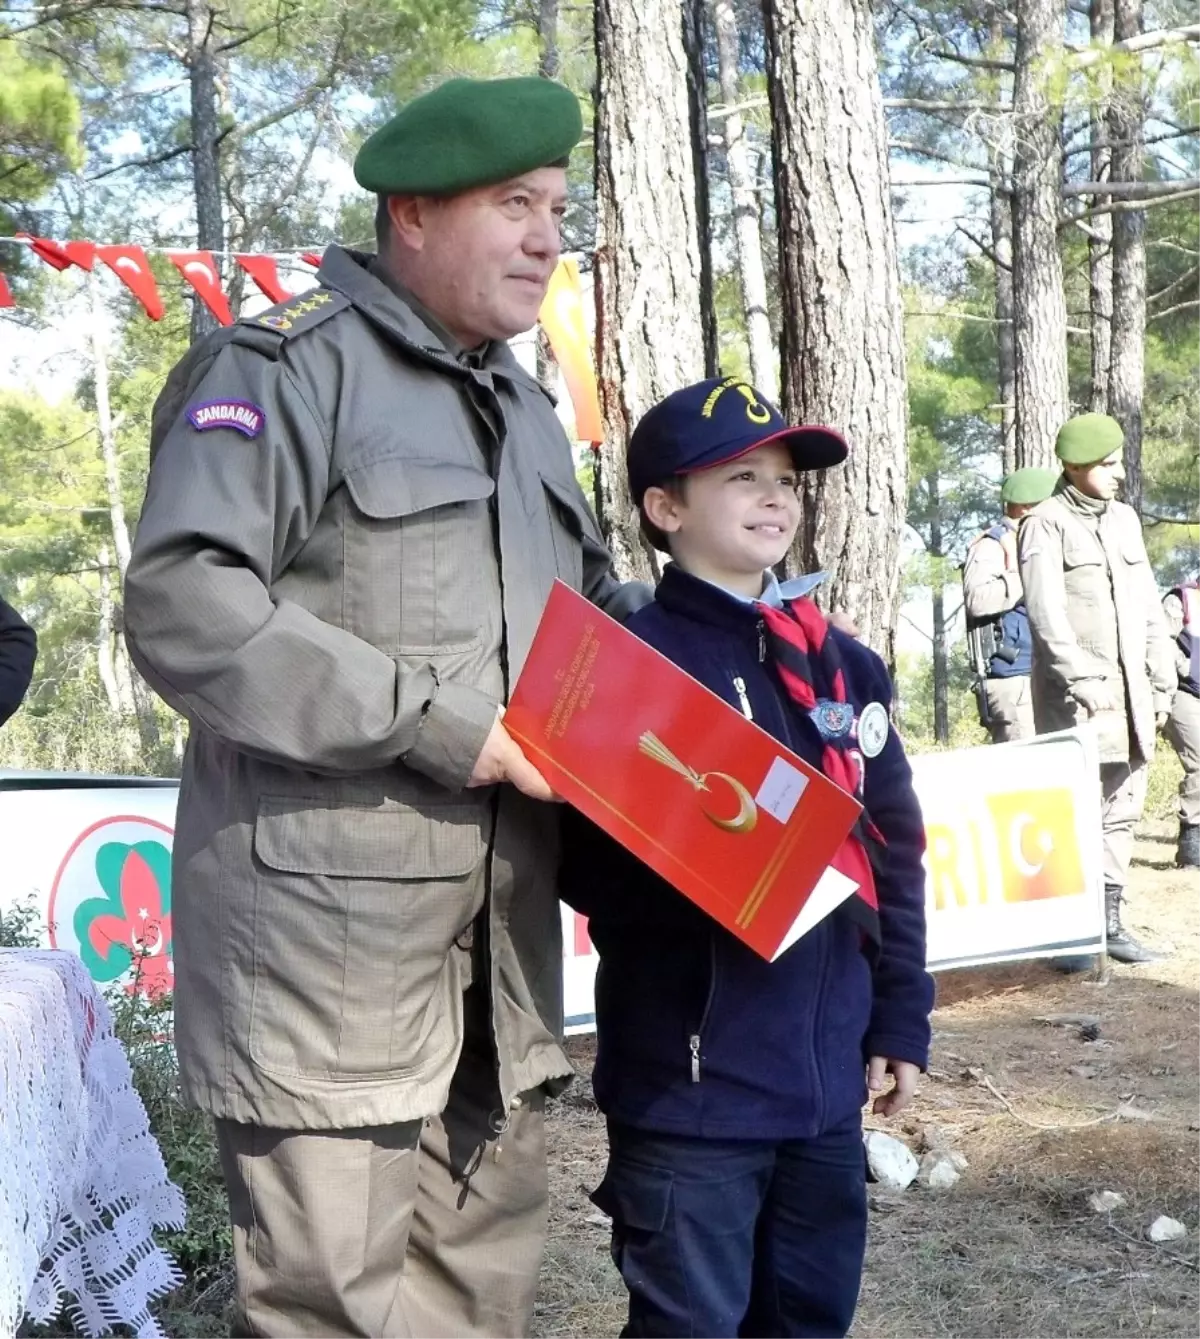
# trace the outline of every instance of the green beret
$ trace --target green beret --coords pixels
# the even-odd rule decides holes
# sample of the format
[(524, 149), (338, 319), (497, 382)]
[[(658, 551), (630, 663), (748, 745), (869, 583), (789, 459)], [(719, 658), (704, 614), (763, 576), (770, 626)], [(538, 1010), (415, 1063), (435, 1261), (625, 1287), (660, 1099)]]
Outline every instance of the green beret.
[(1027, 467), (1016, 470), (1005, 478), (1001, 490), (1001, 499), (1004, 504), (1031, 505), (1039, 503), (1049, 497), (1053, 491), (1059, 475), (1056, 470), (1034, 467)]
[(582, 120), (578, 98), (561, 84), (538, 76), (489, 80), (454, 78), (411, 102), (368, 138), (355, 158), (354, 176), (361, 187), (377, 194), (449, 196), (471, 188), (501, 182), (566, 158), (582, 136)]
[(1071, 419), (1059, 431), (1056, 441), (1056, 456), (1066, 464), (1087, 465), (1103, 460), (1123, 447), (1123, 431), (1119, 423), (1110, 416), (1097, 413), (1087, 413)]

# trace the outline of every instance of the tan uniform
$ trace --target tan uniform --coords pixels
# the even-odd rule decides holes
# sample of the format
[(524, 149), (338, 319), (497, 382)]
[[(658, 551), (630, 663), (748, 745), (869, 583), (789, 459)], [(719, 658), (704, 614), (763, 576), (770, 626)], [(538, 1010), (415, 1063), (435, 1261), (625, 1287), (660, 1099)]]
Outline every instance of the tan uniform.
[[(512, 787), (463, 789), (491, 727), (519, 672), (556, 576), (620, 616), (650, 592), (619, 585), (574, 474), (571, 451), (548, 398), (502, 344), (465, 356), (364, 257), (331, 247), (320, 270), (321, 287), (198, 343), (172, 373), (155, 409), (150, 477), (125, 594), (132, 655), (151, 683), (191, 721), (174, 848), (175, 1033), (185, 1096), (217, 1117), (233, 1206), (242, 1304), (250, 1326), (269, 1334), (522, 1333), (528, 1322), (546, 1218), (539, 1090), (571, 1074), (561, 1044), (561, 949), (556, 891), (558, 807), (525, 798)], [(507, 1120), (515, 1149), (467, 1189), (467, 1172)], [(475, 1259), (430, 1260), (433, 1244), (451, 1235), (474, 1246)], [(492, 1268), (512, 1275), (489, 1308), (473, 1301)], [(496, 1255), (494, 1214), (509, 1200), (512, 1248)], [(405, 1171), (370, 1172), (398, 1150), (408, 1158)]]
[[(1175, 696), (1170, 716), (1164, 733), (1176, 751), (1184, 770), (1179, 789), (1179, 817), (1182, 824), (1189, 826), (1200, 826), (1200, 698), (1187, 686), (1193, 682), (1194, 669), (1188, 656), (1177, 644), (1175, 650), (1177, 675), (1180, 686)], [(1173, 591), (1164, 598), (1163, 607), (1171, 637), (1177, 640), (1184, 628), (1185, 612), (1179, 592)], [(1192, 601), (1200, 605), (1200, 590), (1192, 589), (1189, 594)]]
[[(1123, 889), (1132, 852), (1132, 832), (1144, 805), (1147, 763), (1154, 750), (1156, 712), (1169, 710), (1176, 677), (1161, 604), (1135, 511), (1118, 501), (1105, 504), (1083, 497), (1063, 477), (1054, 494), (1024, 519), (1019, 532), (1020, 568), (1034, 645), (1033, 700), (1039, 734), (1091, 721), (1098, 729), (1102, 781), (1106, 884)], [(1080, 699), (1092, 685), (1108, 688), (1120, 706), (1089, 716)]]
[[(1006, 516), (1000, 523), (1012, 537), (1009, 545), (1004, 544), (990, 531), (978, 537), (969, 547), (963, 568), (964, 603), (968, 617), (973, 620), (997, 618), (1021, 605), (1023, 593), (1015, 546), (1016, 523)], [(1036, 733), (1029, 674), (1014, 674), (1006, 677), (989, 676), (984, 684), (989, 721), (987, 727), (995, 743), (1031, 737)]]

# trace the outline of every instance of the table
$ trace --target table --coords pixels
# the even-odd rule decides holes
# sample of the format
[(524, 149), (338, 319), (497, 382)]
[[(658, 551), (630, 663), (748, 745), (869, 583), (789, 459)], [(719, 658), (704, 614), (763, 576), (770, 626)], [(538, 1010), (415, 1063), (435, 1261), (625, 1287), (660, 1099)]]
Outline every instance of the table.
[(153, 1228), (182, 1228), (185, 1216), (184, 1196), (169, 1180), (107, 1007), (78, 956), (57, 950), (0, 949), (0, 1294), (0, 1334), (13, 1334), (24, 1313), (40, 1322), (53, 1318), (66, 1302), (72, 1322), (84, 1336), (106, 1335), (116, 1323), (129, 1326), (140, 1336), (162, 1335), (149, 1304), (183, 1282), (181, 1272), (153, 1239)]

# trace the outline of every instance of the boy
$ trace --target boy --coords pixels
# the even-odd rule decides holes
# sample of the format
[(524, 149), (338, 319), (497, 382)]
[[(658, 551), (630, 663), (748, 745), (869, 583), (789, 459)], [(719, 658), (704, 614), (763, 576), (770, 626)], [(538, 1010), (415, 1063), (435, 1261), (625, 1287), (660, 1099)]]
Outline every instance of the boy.
[(613, 1255), (629, 1289), (628, 1335), (845, 1335), (854, 1314), (865, 1244), (866, 1204), (861, 1109), (869, 1086), (877, 1114), (892, 1115), (908, 1102), (927, 1059), (933, 984), (924, 969), (923, 826), (903, 748), (886, 720), (892, 685), (879, 657), (827, 622), (805, 594), (820, 578), (804, 577), (780, 587), (771, 570), (788, 551), (799, 522), (798, 472), (838, 465), (848, 454), (842, 437), (824, 428), (792, 428), (749, 384), (729, 379), (705, 381), (669, 396), (642, 419), (629, 443), (628, 478), (648, 539), (672, 557), (655, 596), (626, 626), (740, 711), (863, 800), (865, 817), (838, 857), (864, 888), (770, 965), (572, 810), (564, 838), (563, 897), (586, 915), (601, 960), (596, 985), (598, 1048), (592, 1083), (609, 1127), (610, 1163), (593, 1200), (613, 1221)]

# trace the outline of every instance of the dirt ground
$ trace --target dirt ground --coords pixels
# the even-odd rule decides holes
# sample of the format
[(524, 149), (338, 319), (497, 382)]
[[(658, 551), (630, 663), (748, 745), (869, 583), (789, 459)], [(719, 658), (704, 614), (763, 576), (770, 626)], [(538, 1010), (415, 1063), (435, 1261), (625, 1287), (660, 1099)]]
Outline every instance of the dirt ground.
[[(884, 1339), (936, 1336), (1033, 1336), (1197, 1335), (1200, 1331), (1200, 1261), (1197, 1256), (1200, 1093), (1198, 988), (1200, 984), (1200, 876), (1173, 869), (1173, 822), (1144, 824), (1138, 844), (1126, 921), (1154, 946), (1175, 948), (1167, 961), (1136, 969), (1114, 965), (1106, 983), (1061, 975), (1041, 962), (940, 974), (931, 1065), (914, 1105), (891, 1123), (868, 1117), (868, 1125), (903, 1137), (915, 1152), (937, 1141), (965, 1155), (969, 1167), (950, 1190), (888, 1192), (872, 1185), (867, 1267), (854, 1336)], [(572, 1043), (581, 1078), (553, 1108), (551, 1119), (551, 1234), (533, 1333), (540, 1336), (611, 1336), (619, 1332), (624, 1313), (623, 1288), (608, 1256), (608, 1224), (586, 1197), (603, 1172), (605, 1132), (590, 1093), (591, 1040)], [(1185, 1223), (1186, 1239), (1154, 1246), (1146, 1231), (1160, 1213)], [(1087, 1198), (1101, 1189), (1119, 1192), (1126, 1204), (1110, 1213), (1096, 1213)], [(1037, 1021), (1051, 1014), (1085, 1015), (1098, 1020), (1094, 1028)]]

